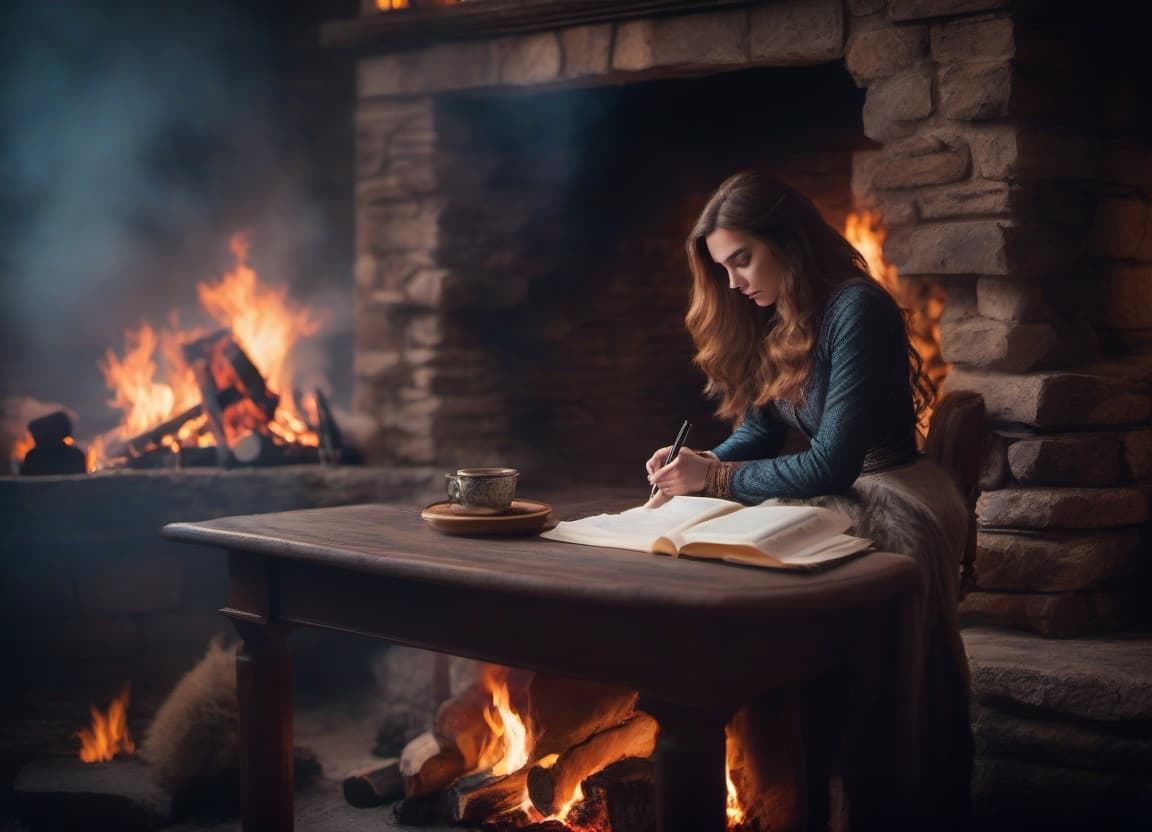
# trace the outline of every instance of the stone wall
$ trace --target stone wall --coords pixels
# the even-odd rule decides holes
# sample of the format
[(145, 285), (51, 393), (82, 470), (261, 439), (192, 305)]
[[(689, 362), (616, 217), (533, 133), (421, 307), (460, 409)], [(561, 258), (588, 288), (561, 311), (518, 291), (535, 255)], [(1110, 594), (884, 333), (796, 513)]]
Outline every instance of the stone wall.
[(1149, 356), (1141, 351), (1150, 322), (1144, 311), (1151, 276), (1143, 231), (1148, 220), (1148, 142), (1124, 122), (1141, 109), (1123, 66), (1103, 53), (1108, 45), (1070, 23), (1013, 15), (1001, 2), (894, 2), (855, 5), (870, 13), (853, 17), (846, 54), (848, 69), (868, 90), (864, 130), (886, 146), (857, 160), (856, 198), (879, 207), (891, 229), (885, 253), (903, 274), (942, 282), (949, 295), (941, 332), (944, 358), (954, 365), (946, 386), (983, 392), (994, 424), (979, 502), (978, 588), (962, 605), (969, 620), (1028, 628), (1057, 637), (1113, 627), (1125, 620), (1126, 607), (1148, 589), (1140, 576), (1147, 526), (1151, 399)]
[[(548, 437), (526, 433), (517, 421), (532, 396), (559, 386), (565, 403), (583, 403), (628, 364), (594, 331), (572, 331), (560, 316), (531, 322), (595, 353), (580, 370), (558, 363), (556, 381), (527, 383), (521, 370), (541, 355), (536, 348), (516, 355), (482, 353), (465, 337), (522, 327), (521, 304), (537, 287), (557, 281), (556, 260), (572, 255), (554, 195), (567, 192), (582, 148), (560, 142), (551, 157), (534, 159), (513, 188), (498, 184), (502, 156), (477, 137), (458, 100), (711, 74), (718, 85), (752, 67), (811, 66), (841, 61), (865, 95), (859, 114), (865, 134), (879, 146), (855, 153), (851, 174), (856, 204), (877, 209), (890, 230), (885, 254), (910, 284), (942, 286), (948, 297), (941, 333), (945, 359), (953, 365), (946, 387), (984, 393), (993, 427), (982, 485), (976, 591), (963, 604), (968, 619), (1067, 636), (1119, 625), (1130, 602), (1148, 591), (1142, 560), (1152, 459), (1150, 361), (1149, 149), (1138, 89), (1140, 49), (1120, 50), (1077, 18), (1060, 21), (1046, 4), (980, 0), (792, 0), (715, 11), (474, 40), (367, 57), (359, 62), (360, 125), (357, 410), (377, 420), (375, 456), (413, 464), (528, 460), (516, 437), (539, 441), (584, 432), (606, 441), (579, 449), (590, 470), (626, 449), (610, 440), (613, 428), (646, 436), (675, 429), (566, 405)], [(604, 299), (607, 313), (631, 336), (652, 329), (641, 311)], [(631, 232), (639, 250), (668, 253), (673, 222)], [(627, 203), (631, 193), (618, 179), (590, 185)], [(684, 359), (683, 341), (666, 351), (669, 366)], [(666, 295), (657, 305), (669, 317), (677, 299)]]
[(432, 501), (443, 489), (437, 472), (416, 468), (403, 469), (299, 466), (264, 470), (109, 471), (85, 476), (0, 477), (0, 521), (4, 530), (0, 547), (0, 627), (6, 635), (5, 700), (32, 701), (36, 692), (89, 691), (107, 698), (128, 680), (137, 694), (160, 696), (202, 656), (212, 635), (235, 636), (228, 622), (217, 610), (228, 601), (225, 552), (164, 541), (159, 529), (167, 522), (203, 520), (223, 516), (365, 502), (396, 501), (417, 505)]

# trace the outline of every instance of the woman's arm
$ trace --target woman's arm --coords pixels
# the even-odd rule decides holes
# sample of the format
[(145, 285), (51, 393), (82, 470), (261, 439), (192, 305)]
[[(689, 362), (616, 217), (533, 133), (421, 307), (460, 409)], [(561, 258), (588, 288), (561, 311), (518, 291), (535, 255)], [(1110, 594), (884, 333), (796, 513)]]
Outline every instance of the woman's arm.
[(895, 302), (869, 287), (851, 287), (842, 291), (834, 300), (826, 321), (826, 346), (830, 360), (830, 373), (822, 419), (807, 451), (734, 465), (723, 461), (713, 473), (705, 490), (750, 504), (774, 497), (804, 497), (846, 491), (860, 474), (866, 454), (878, 435), (881, 420), (896, 410), (889, 398), (901, 394), (907, 382), (908, 369), (903, 320)]

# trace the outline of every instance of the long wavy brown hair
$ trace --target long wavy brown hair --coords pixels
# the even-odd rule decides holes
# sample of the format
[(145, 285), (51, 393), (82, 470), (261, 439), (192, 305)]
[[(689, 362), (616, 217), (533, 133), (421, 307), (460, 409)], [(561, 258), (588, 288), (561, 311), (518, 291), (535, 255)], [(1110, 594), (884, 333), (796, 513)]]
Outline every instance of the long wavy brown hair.
[[(826, 223), (814, 205), (802, 194), (767, 174), (748, 170), (726, 179), (710, 198), (685, 243), (694, 283), (685, 322), (697, 349), (694, 361), (708, 377), (705, 393), (718, 401), (717, 416), (737, 425), (751, 408), (763, 406), (775, 398), (801, 404), (824, 309), (836, 288), (854, 281), (873, 281), (865, 258), (837, 231)], [(754, 235), (768, 245), (783, 267), (781, 291), (773, 308), (761, 309), (728, 287), (726, 269), (712, 260), (705, 238), (719, 228)], [(907, 336), (908, 316), (904, 314), (911, 383), (917, 418), (929, 407), (935, 389), (923, 371), (923, 361)]]

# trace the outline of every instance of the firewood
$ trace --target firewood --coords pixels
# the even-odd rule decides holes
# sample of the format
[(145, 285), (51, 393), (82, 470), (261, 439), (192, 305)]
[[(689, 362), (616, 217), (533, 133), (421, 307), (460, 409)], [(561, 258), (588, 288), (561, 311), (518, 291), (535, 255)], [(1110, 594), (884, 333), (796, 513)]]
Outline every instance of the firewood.
[(555, 814), (573, 795), (578, 785), (589, 776), (615, 762), (628, 757), (648, 757), (654, 752), (658, 727), (656, 720), (647, 714), (639, 712), (625, 722), (602, 731), (560, 754), (553, 764), (546, 767), (540, 764), (534, 765), (528, 774), (528, 791), (533, 803), (544, 816)]
[[(167, 436), (175, 433), (185, 424), (203, 413), (202, 404), (197, 404), (151, 429), (126, 440), (108, 444), (105, 455), (110, 458), (137, 456), (144, 453)], [(217, 398), (221, 411), (241, 400), (242, 394), (232, 386), (220, 391)]]
[(441, 748), (453, 748), (459, 752), (469, 771), (479, 767), (482, 753), (492, 741), (492, 731), (484, 716), (492, 701), (490, 692), (478, 680), (452, 698), (440, 704), (435, 715), (433, 732)]
[(449, 815), (453, 821), (465, 826), (483, 823), (493, 816), (501, 815), (519, 808), (524, 802), (526, 795), (527, 768), (506, 776), (492, 777), (486, 773), (464, 777), (454, 783), (447, 789), (445, 797)]
[(231, 366), (237, 377), (243, 390), (269, 421), (273, 420), (279, 403), (279, 396), (273, 393), (267, 388), (265, 380), (238, 342), (229, 332), (222, 348), (222, 354)]
[(419, 797), (437, 792), (470, 770), (459, 751), (454, 748), (442, 750), (434, 735), (430, 732), (425, 732), (408, 743), (400, 755), (399, 772), (403, 779), (405, 794), (409, 797)]
[(385, 761), (378, 761), (350, 772), (344, 779), (342, 784), (345, 800), (351, 805), (358, 808), (366, 808), (380, 805), (404, 797), (404, 786), (400, 771), (398, 757)]
[(655, 764), (651, 760), (638, 758), (625, 758), (588, 777), (581, 786), (587, 798), (600, 792), (608, 816), (609, 828), (614, 832), (656, 832), (657, 825)]
[(321, 389), (316, 388), (314, 392), (317, 410), (318, 422), (316, 431), (320, 439), (321, 455), (321, 461), (327, 464), (336, 464), (340, 459), (343, 444), (342, 437), (326, 398)]
[(593, 735), (627, 720), (633, 716), (638, 695), (636, 691), (624, 687), (537, 673), (528, 686), (536, 744), (533, 751), (533, 760), (564, 751), (579, 744)]

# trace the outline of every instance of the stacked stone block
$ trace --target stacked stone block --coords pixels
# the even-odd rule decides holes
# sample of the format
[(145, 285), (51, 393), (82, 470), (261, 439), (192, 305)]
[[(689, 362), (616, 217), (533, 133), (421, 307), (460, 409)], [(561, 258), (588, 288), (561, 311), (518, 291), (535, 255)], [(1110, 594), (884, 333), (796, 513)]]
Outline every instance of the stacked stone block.
[[(1066, 636), (1115, 627), (1125, 620), (1126, 604), (1144, 588), (1139, 581), (1147, 518), (1147, 464), (1152, 388), (1146, 358), (1116, 342), (1139, 343), (1138, 331), (1150, 326), (1139, 305), (1147, 271), (1142, 232), (1148, 205), (1137, 146), (1101, 138), (1104, 125), (1081, 88), (1092, 52), (1065, 29), (1034, 26), (1002, 2), (893, 1), (852, 19), (846, 56), (849, 70), (868, 90), (864, 130), (885, 146), (858, 159), (854, 186), (860, 202), (878, 206), (891, 230), (885, 252), (905, 279), (937, 281), (949, 294), (941, 327), (943, 357), (954, 366), (945, 387), (984, 393), (993, 427), (978, 508), (980, 527), (976, 571), (978, 588), (962, 605), (968, 619)], [(1120, 165), (1114, 152), (1121, 145), (1134, 161)]]

